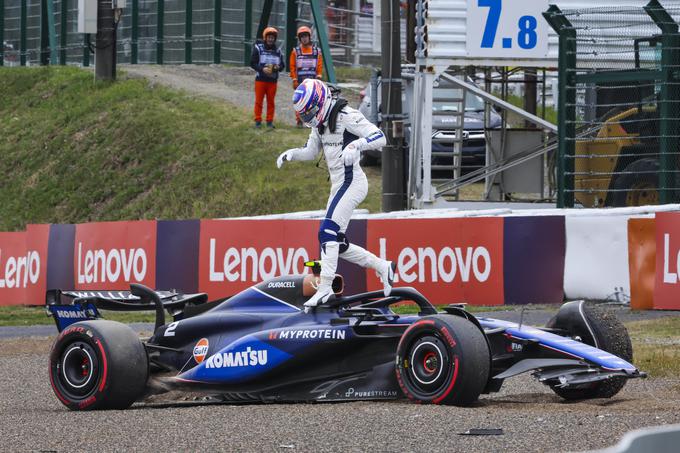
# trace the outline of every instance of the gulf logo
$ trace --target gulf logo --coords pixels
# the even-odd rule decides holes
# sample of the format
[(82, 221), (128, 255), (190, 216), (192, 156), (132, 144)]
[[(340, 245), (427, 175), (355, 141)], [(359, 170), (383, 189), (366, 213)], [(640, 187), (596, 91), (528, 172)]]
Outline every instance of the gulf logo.
[(203, 338), (198, 341), (193, 350), (193, 356), (197, 363), (201, 363), (205, 358), (208, 352), (209, 346), (209, 342), (207, 338)]

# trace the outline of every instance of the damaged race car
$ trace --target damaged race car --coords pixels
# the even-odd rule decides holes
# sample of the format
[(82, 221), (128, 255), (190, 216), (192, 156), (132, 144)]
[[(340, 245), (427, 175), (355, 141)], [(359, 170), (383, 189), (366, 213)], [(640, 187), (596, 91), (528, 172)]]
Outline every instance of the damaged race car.
[[(466, 406), (476, 401), (480, 394), (498, 391), (505, 379), (527, 372), (565, 399), (609, 398), (621, 391), (627, 379), (646, 376), (632, 364), (632, 347), (626, 329), (613, 315), (581, 300), (564, 304), (545, 327), (532, 327), (495, 319), (474, 316), (457, 303), (438, 309), (414, 288), (396, 287), (388, 298), (380, 291), (343, 296), (343, 279), (338, 275), (334, 282), (335, 298), (312, 310), (305, 310), (303, 304), (314, 292), (315, 274), (279, 277), (257, 284), (225, 300), (208, 302), (205, 294), (184, 295), (165, 291), (156, 292), (140, 284), (130, 284), (130, 291), (47, 291), (47, 305), (60, 333), (51, 350), (49, 368), (50, 383), (58, 399), (71, 410), (121, 409), (152, 395), (178, 389), (217, 395), (222, 402), (293, 402), (400, 399), (405, 397), (415, 402)], [(102, 319), (98, 310), (156, 310), (155, 333), (144, 340), (127, 325)], [(395, 304), (417, 304), (418, 314), (397, 314), (390, 308)], [(166, 323), (166, 312), (172, 316), (172, 322)]]

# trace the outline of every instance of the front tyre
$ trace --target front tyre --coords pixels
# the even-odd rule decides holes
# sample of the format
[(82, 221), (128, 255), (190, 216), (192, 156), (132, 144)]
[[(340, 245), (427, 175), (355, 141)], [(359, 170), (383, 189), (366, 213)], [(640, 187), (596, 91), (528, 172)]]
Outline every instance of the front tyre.
[(423, 318), (408, 328), (402, 337), (397, 348), (396, 365), (397, 380), (404, 394), (414, 402), (425, 403), (464, 406), (475, 402), (486, 386), (490, 370), (490, 353), (484, 334), (471, 322), (461, 317), (450, 315), (436, 315)]
[(148, 376), (148, 358), (144, 347), (137, 335), (126, 325), (112, 321), (96, 320), (75, 323), (60, 333), (52, 348), (50, 355), (50, 383), (58, 399), (71, 410), (118, 409), (127, 408), (142, 395), (145, 389)]

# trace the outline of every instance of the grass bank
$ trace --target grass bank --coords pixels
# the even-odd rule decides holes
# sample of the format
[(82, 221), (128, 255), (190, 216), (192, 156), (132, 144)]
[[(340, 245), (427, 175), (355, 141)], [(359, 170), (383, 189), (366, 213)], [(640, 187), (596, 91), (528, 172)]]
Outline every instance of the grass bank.
[[(254, 215), (325, 208), (328, 192), (327, 172), (310, 163), (289, 165), (277, 171), (274, 160), (282, 150), (304, 144), (308, 131), (283, 126), (273, 131), (259, 131), (251, 128), (250, 113), (224, 102), (192, 98), (182, 93), (136, 79), (120, 80), (115, 83), (94, 83), (91, 72), (69, 67), (45, 67), (41, 68), (0, 68), (0, 231), (22, 229), (26, 223), (67, 223), (108, 220), (209, 218)], [(378, 175), (372, 175), (371, 188), (363, 207), (375, 212), (380, 210), (380, 188)]]

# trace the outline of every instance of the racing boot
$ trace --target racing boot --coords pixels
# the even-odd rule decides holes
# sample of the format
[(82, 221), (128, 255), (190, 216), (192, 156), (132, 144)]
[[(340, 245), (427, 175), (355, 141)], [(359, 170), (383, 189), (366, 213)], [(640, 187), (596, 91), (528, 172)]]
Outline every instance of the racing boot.
[(349, 244), (345, 252), (340, 255), (344, 259), (358, 265), (375, 270), (377, 277), (383, 282), (383, 290), (385, 297), (390, 295), (396, 267), (394, 263), (377, 257), (377, 256), (361, 247), (354, 244)]
[(337, 266), (339, 247), (338, 242), (327, 242), (322, 246), (321, 259), (320, 283), (315, 294), (303, 305), (306, 307), (316, 307), (326, 302), (334, 296), (332, 288), (332, 283), (335, 277)]

